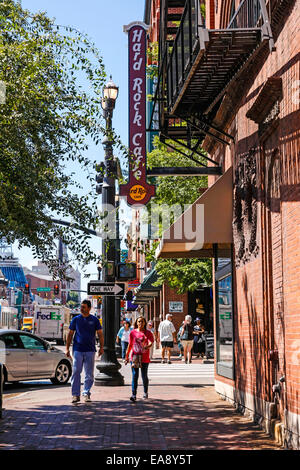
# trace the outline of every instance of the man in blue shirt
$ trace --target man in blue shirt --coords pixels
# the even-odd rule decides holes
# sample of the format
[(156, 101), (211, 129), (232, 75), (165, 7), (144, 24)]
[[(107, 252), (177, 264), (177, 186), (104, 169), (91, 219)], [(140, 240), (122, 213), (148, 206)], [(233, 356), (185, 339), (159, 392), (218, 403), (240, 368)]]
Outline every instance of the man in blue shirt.
[(85, 374), (84, 389), (83, 394), (85, 402), (91, 402), (91, 396), (90, 391), (94, 381), (94, 368), (96, 347), (95, 346), (95, 338), (97, 333), (100, 345), (98, 353), (99, 356), (103, 354), (104, 350), (103, 346), (104, 344), (103, 332), (98, 318), (90, 314), (91, 306), (91, 302), (88, 300), (84, 300), (81, 304), (81, 314), (74, 317), (71, 322), (69, 328), (69, 332), (66, 344), (66, 353), (67, 357), (71, 357), (70, 350), (70, 346), (74, 335), (73, 346), (73, 371), (71, 380), (72, 394), (72, 403), (77, 404), (80, 400), (81, 375), (83, 367), (84, 368)]

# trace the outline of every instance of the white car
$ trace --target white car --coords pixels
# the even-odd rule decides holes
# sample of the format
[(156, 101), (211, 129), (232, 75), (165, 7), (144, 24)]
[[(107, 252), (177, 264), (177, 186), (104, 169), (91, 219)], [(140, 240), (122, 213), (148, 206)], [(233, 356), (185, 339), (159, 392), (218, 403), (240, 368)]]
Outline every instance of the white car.
[(44, 379), (50, 379), (53, 384), (62, 385), (67, 383), (72, 373), (72, 361), (60, 350), (54, 347), (44, 340), (35, 335), (23, 331), (6, 329), (8, 330), (0, 330), (0, 361), (3, 365), (3, 382), (10, 382), (31, 380)]

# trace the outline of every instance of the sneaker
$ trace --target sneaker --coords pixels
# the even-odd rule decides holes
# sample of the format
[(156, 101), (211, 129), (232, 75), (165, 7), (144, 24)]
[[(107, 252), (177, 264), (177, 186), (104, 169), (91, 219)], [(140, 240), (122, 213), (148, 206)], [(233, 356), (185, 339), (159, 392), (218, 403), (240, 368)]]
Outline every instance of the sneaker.
[(143, 400), (149, 399), (148, 398), (148, 393), (144, 393), (143, 396)]
[(172, 361), (168, 360), (168, 364), (171, 364), (171, 362)]
[(72, 403), (75, 404), (80, 402), (80, 396), (73, 396), (72, 399)]
[(84, 395), (84, 402), (87, 402), (85, 403), (90, 402), (91, 402), (91, 396), (89, 392), (88, 394)]
[(134, 402), (136, 401), (136, 396), (134, 395), (133, 394), (130, 398), (131, 401)]
[(166, 362), (163, 360), (161, 360), (161, 363), (164, 364)]

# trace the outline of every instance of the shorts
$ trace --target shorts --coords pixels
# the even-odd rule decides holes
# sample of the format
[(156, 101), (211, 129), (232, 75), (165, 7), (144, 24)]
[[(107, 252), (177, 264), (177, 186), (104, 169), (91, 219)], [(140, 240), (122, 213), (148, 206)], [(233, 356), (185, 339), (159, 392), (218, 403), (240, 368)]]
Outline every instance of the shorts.
[(187, 346), (193, 347), (193, 340), (181, 340), (182, 346), (185, 348)]
[(165, 348), (173, 348), (173, 341), (162, 341), (161, 344), (162, 347)]

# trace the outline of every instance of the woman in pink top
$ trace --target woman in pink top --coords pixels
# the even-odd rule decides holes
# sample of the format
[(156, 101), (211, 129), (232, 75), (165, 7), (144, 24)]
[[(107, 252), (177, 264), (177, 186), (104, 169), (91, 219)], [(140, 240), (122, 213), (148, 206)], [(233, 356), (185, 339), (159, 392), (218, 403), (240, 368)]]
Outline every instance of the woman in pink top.
[(130, 359), (132, 367), (132, 395), (129, 399), (135, 403), (139, 374), (139, 369), (141, 369), (144, 391), (143, 399), (148, 399), (148, 368), (150, 361), (149, 351), (154, 341), (153, 333), (146, 329), (146, 320), (141, 316), (135, 320), (134, 329), (130, 332), (129, 339), (129, 344), (126, 352), (125, 365), (129, 362), (129, 355), (131, 351)]

